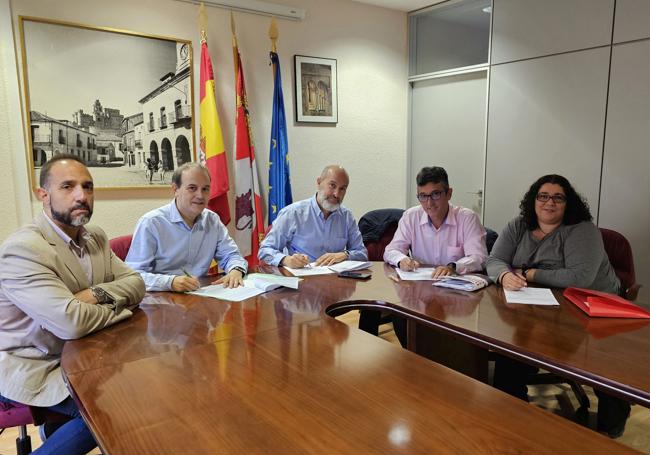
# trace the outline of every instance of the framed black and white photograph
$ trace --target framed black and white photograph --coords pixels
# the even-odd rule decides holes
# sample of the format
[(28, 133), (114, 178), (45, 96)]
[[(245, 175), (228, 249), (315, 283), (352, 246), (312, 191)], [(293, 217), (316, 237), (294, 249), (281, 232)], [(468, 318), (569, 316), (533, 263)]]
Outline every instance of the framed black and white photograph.
[(170, 184), (173, 171), (183, 163), (196, 160), (193, 109), (192, 41), (100, 27), (20, 16), (23, 74), (29, 143), (28, 149), (32, 186), (37, 188), (41, 166), (52, 156), (62, 153), (71, 153), (80, 157), (88, 164), (96, 188), (143, 188)]
[(337, 90), (337, 61), (333, 59), (294, 55), (295, 71), (296, 122), (303, 122), (337, 123), (338, 119)]

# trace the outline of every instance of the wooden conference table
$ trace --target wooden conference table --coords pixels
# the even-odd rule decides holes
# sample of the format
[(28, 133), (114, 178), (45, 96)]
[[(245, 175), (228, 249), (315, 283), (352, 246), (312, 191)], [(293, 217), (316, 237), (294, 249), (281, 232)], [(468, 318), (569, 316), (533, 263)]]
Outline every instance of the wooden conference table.
[[(394, 282), (395, 271), (382, 263), (374, 263), (372, 278), (365, 282), (328, 275), (304, 278), (298, 290), (280, 289), (238, 303), (182, 294), (149, 293), (131, 319), (65, 346), (61, 362), (68, 385), (105, 454), (276, 453), (560, 453), (624, 453), (632, 450), (599, 434), (520, 401), (471, 378), (328, 317), (350, 309), (383, 308), (408, 316), (414, 325), (443, 331), (476, 345), (485, 346), (572, 375), (647, 405), (650, 388), (650, 367), (643, 354), (650, 348), (650, 327), (646, 324), (602, 324), (588, 319), (563, 301), (560, 308), (510, 307), (503, 303), (500, 289), (493, 286), (473, 294), (435, 288), (428, 282)], [(282, 273), (275, 267), (261, 267), (263, 272)]]

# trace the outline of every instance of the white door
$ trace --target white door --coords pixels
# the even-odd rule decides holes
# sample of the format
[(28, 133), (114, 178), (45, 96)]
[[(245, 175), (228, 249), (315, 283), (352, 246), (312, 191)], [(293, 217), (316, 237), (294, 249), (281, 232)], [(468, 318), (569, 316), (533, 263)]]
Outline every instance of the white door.
[(453, 192), (451, 203), (472, 209), (482, 218), (483, 206), (486, 117), (487, 89), (487, 69), (475, 72), (453, 75), (413, 82), (411, 88), (411, 127), (409, 173), (407, 200), (409, 206), (417, 205), (415, 176), (423, 166), (441, 166), (446, 169)]

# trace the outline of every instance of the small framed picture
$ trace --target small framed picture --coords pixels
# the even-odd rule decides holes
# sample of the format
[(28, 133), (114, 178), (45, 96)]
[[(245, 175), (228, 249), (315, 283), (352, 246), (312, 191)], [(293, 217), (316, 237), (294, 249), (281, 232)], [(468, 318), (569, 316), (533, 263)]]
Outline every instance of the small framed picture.
[(296, 122), (338, 123), (337, 84), (337, 61), (333, 59), (294, 55), (295, 69), (295, 80)]

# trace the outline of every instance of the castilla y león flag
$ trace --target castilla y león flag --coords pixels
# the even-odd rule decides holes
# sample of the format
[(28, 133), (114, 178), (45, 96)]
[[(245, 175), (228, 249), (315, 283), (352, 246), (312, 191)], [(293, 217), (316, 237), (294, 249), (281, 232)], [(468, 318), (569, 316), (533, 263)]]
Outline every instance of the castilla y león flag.
[(257, 257), (260, 243), (264, 234), (264, 224), (259, 183), (255, 159), (255, 152), (252, 138), (243, 70), (241, 63), (241, 58), (235, 41), (233, 38), (236, 78), (236, 131), (235, 142), (236, 146), (235, 187), (236, 198), (235, 207), (235, 240), (243, 257), (247, 259), (250, 267), (258, 263)]
[(216, 102), (214, 76), (212, 64), (205, 39), (201, 41), (200, 91), (200, 139), (201, 157), (209, 171), (211, 176), (211, 183), (210, 200), (207, 206), (219, 215), (223, 224), (228, 224), (231, 218), (228, 201), (229, 182), (226, 155)]

